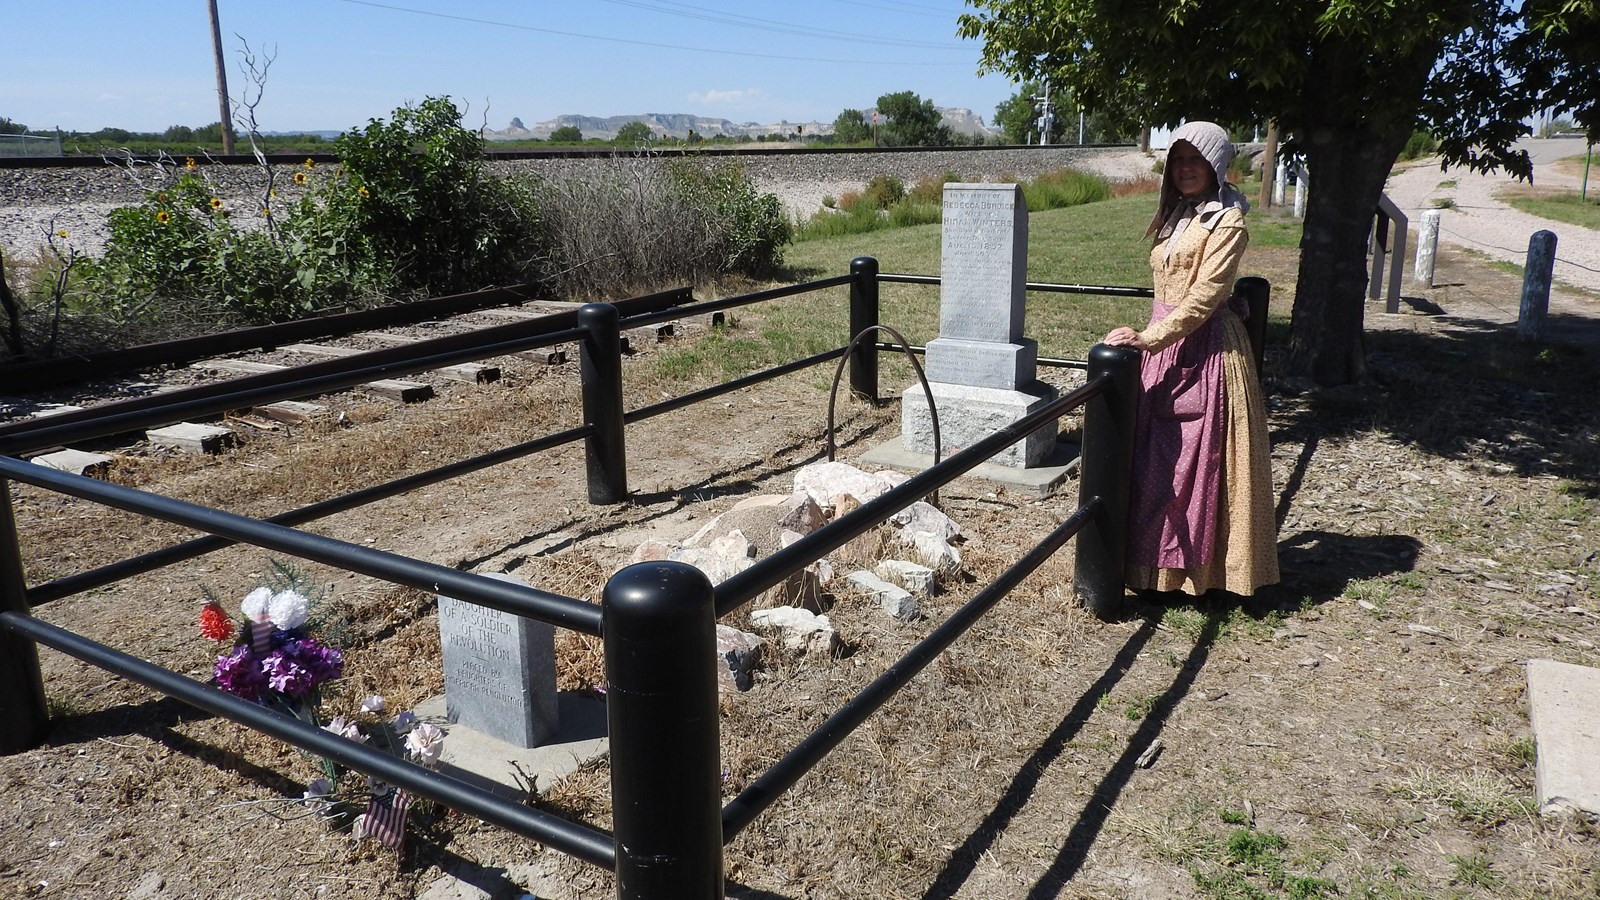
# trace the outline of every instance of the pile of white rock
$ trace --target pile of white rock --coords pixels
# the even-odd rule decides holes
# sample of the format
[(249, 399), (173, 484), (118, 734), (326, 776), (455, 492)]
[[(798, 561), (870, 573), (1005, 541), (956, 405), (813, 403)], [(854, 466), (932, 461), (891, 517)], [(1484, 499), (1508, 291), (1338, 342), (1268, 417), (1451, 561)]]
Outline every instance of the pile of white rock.
[[(792, 653), (835, 654), (843, 643), (824, 611), (830, 598), (861, 597), (875, 603), (889, 616), (904, 621), (920, 615), (920, 601), (961, 568), (961, 554), (952, 542), (960, 537), (959, 525), (926, 501), (916, 501), (880, 526), (840, 547), (831, 558), (821, 559), (755, 598), (729, 618), (746, 616), (755, 634), (724, 624), (718, 624), (719, 673), (725, 688), (747, 690), (762, 647), (770, 641)], [(636, 549), (630, 562), (670, 559), (695, 566), (717, 584), (879, 496), (908, 478), (899, 472), (870, 473), (842, 462), (823, 462), (805, 466), (796, 473), (790, 495), (761, 495), (745, 498), (682, 542), (647, 540)]]

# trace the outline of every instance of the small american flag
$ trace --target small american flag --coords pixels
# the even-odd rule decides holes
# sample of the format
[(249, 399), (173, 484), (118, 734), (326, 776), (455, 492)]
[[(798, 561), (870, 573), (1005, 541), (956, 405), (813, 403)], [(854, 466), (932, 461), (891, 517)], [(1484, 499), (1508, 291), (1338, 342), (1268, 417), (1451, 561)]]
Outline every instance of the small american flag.
[(262, 657), (271, 651), (271, 636), (275, 627), (269, 622), (249, 622), (252, 651)]
[(352, 833), (355, 838), (374, 837), (387, 848), (398, 849), (403, 841), (407, 814), (411, 798), (406, 791), (380, 782), (374, 782), (366, 811), (356, 819)]

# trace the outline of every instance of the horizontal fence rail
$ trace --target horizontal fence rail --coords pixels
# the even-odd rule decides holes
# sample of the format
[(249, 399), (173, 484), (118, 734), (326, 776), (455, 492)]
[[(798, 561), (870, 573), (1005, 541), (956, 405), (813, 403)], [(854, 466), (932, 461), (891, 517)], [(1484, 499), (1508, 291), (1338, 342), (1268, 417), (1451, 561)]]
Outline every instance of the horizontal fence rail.
[(492, 579), (440, 565), (158, 495), (0, 456), (0, 478), (13, 480), (249, 544), (432, 593), (441, 594), (593, 635), (600, 635), (600, 609), (591, 603), (519, 584)]
[[(1125, 529), (1139, 354), (1098, 344), (1087, 357), (1087, 382), (714, 586), (700, 571), (679, 562), (635, 563), (607, 580), (600, 605), (298, 530), (290, 527), (583, 439), (592, 504), (627, 500), (625, 426), (839, 358), (843, 346), (630, 411), (623, 410), (621, 329), (849, 285), (851, 334), (877, 327), (879, 282), (939, 284), (937, 276), (879, 275), (875, 259), (852, 260), (851, 274), (698, 304), (686, 290), (611, 304), (589, 304), (567, 314), (483, 331), (475, 347), (430, 342), (304, 367), (298, 375), (238, 378), (230, 385), (137, 400), (0, 430), (0, 452), (81, 435), (116, 433), (174, 415), (293, 396), (310, 385), (357, 384), (373, 378), (566, 341), (581, 347), (582, 425), (257, 520), (0, 456), (0, 718), (23, 723), (0, 740), (4, 753), (37, 745), (48, 722), (35, 645), (42, 643), (194, 705), (613, 871), (621, 900), (721, 897), (723, 847), (1067, 542), (1077, 538), (1074, 592), (1102, 617), (1118, 610), (1124, 590)], [(566, 822), (361, 745), (34, 618), (31, 606), (95, 588), (240, 542), (604, 638), (614, 835)], [(1066, 413), (1084, 409), (1079, 505), (1039, 543), (982, 589), (724, 807), (721, 799), (715, 621)], [(25, 584), (8, 483), (13, 481), (196, 529), (202, 536), (30, 588)], [(851, 390), (871, 402), (877, 399), (877, 343), (851, 357)], [(1149, 297), (1149, 289), (1030, 283), (1029, 290)]]
[[(1024, 288), (1029, 291), (1086, 295), (1096, 295), (1150, 298), (1154, 297), (1154, 289), (1134, 286), (1117, 286), (1027, 282)], [(875, 277), (882, 282), (928, 285), (942, 285), (942, 276), (917, 275), (894, 273), (880, 273)]]
[(830, 552), (860, 536), (905, 507), (943, 487), (1046, 424), (1108, 390), (1111, 378), (1099, 377), (979, 441), (964, 450), (910, 478), (849, 513), (722, 581), (717, 587), (717, 614), (722, 617)]
[(0, 612), (0, 628), (6, 629), (206, 711), (229, 719), (285, 742), (548, 845), (570, 855), (607, 868), (615, 866), (615, 849), (611, 837), (596, 829), (581, 825), (497, 796), (485, 790), (404, 761), (395, 756), (196, 681), (81, 636), (17, 612)]
[[(585, 438), (593, 431), (589, 426), (581, 426), (417, 473), (285, 512), (262, 520), (275, 525), (296, 526), (474, 472)], [(233, 539), (216, 535), (207, 535), (101, 567), (34, 586), (28, 591), (28, 599), (34, 606), (103, 586), (239, 543)]]
[(1014, 588), (1082, 530), (1101, 509), (1101, 498), (1092, 497), (1018, 562), (1005, 571), (885, 671), (731, 801), (723, 810), (723, 841), (729, 842), (849, 735), (967, 631)]

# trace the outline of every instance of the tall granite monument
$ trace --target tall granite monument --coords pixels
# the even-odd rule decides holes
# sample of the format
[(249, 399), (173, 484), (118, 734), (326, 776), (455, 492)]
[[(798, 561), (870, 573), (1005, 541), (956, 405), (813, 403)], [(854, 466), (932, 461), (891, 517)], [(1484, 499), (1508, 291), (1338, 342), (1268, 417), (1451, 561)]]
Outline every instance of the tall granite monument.
[[(951, 184), (944, 186), (941, 259), (942, 281), (939, 337), (928, 343), (924, 365), (937, 412), (942, 454), (946, 458), (1056, 399), (1059, 391), (1037, 379), (1037, 343), (1023, 336), (1028, 224), (1026, 205), (1020, 186), (1012, 184)], [(909, 387), (902, 395), (902, 448), (913, 453), (932, 454), (934, 449), (933, 417), (920, 383)], [(1058, 431), (1052, 422), (992, 458), (993, 463), (1023, 469), (1041, 465), (1051, 453)]]

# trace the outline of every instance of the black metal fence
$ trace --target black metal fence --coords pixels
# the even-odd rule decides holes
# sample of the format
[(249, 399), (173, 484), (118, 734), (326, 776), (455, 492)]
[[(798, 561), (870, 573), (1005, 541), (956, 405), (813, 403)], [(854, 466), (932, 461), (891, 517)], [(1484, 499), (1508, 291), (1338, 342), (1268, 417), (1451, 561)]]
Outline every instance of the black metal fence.
[[(17, 753), (43, 743), (49, 724), (36, 646), (42, 644), (366, 774), (615, 872), (620, 897), (632, 900), (723, 896), (722, 847), (1054, 552), (1077, 535), (1075, 590), (1099, 616), (1114, 614), (1123, 598), (1124, 535), (1138, 377), (1136, 352), (1097, 344), (1081, 364), (1088, 369), (1087, 383), (715, 586), (699, 570), (677, 562), (649, 562), (627, 567), (607, 582), (600, 605), (298, 530), (296, 525), (570, 442), (585, 440), (590, 502), (615, 503), (626, 498), (626, 425), (843, 356), (842, 347), (640, 409), (623, 410), (620, 330), (848, 285), (852, 335), (877, 324), (880, 281), (930, 281), (920, 276), (879, 275), (875, 259), (860, 258), (846, 275), (717, 301), (694, 303), (685, 291), (583, 307), (574, 314), (508, 326), (472, 347), (430, 342), (303, 367), (296, 373), (253, 377), (0, 428), (0, 722), (0, 753)], [(30, 611), (42, 603), (107, 585), (239, 542), (604, 637), (614, 834), (566, 821), (338, 736), (37, 619)], [(1080, 406), (1084, 411), (1079, 507), (1054, 530), (730, 802), (721, 806), (714, 625), (717, 619), (1035, 431)], [(254, 519), (27, 463), (16, 455), (40, 448), (166, 424), (199, 415), (359, 384), (379, 378), (575, 340), (581, 344), (584, 425), (262, 519)], [(27, 585), (9, 486), (11, 480), (192, 528), (204, 536), (40, 585)], [(876, 352), (851, 356), (850, 389), (866, 399), (879, 396)], [(1149, 296), (1139, 289), (1030, 284), (1030, 289)], [(1261, 283), (1253, 324), (1264, 323), (1265, 281)]]

